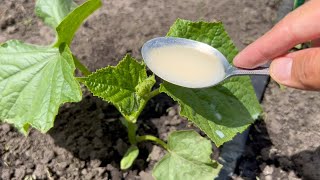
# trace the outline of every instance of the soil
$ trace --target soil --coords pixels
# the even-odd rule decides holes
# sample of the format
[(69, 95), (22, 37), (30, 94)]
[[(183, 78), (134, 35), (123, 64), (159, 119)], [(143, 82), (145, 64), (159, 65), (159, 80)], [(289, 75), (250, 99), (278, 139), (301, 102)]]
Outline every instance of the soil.
[[(0, 124), (0, 179), (146, 179), (152, 179), (151, 172), (154, 165), (165, 153), (161, 148), (151, 143), (140, 143), (140, 155), (131, 169), (126, 171), (119, 171), (120, 158), (128, 147), (127, 132), (119, 120), (120, 116), (114, 107), (91, 95), (84, 89), (84, 99), (79, 103), (66, 104), (62, 107), (56, 119), (54, 127), (46, 134), (42, 134), (36, 130), (32, 130), (27, 138), (21, 135), (10, 125), (4, 123)], [(221, 20), (237, 46), (241, 49), (272, 27), (277, 19), (281, 0), (253, 0), (236, 1), (232, 0), (183, 0), (157, 0), (119, 0), (115, 1), (103, 0), (104, 6), (91, 16), (78, 32), (72, 46), (72, 50), (83, 63), (93, 70), (109, 65), (114, 65), (127, 53), (131, 53), (134, 57), (141, 58), (139, 51), (144, 42), (154, 37), (165, 35), (169, 28), (177, 18), (181, 18), (193, 20)], [(320, 135), (318, 131), (320, 124), (318, 111), (319, 107), (319, 93), (287, 89), (282, 92), (273, 81), (267, 89), (263, 103), (265, 111), (265, 120), (257, 122), (251, 129), (245, 152), (239, 162), (234, 178), (245, 179), (306, 179), (319, 179), (320, 159)], [(50, 44), (54, 38), (54, 33), (37, 18), (33, 12), (35, 0), (3, 0), (0, 6), (0, 42), (12, 39), (17, 39), (30, 43), (43, 44)], [(190, 124), (178, 115), (178, 108), (172, 100), (163, 94), (151, 100), (139, 120), (139, 134), (152, 134), (165, 140), (169, 133), (178, 129), (192, 128)], [(215, 159), (219, 154), (219, 149), (215, 148)]]
[(258, 177), (263, 180), (276, 179), (305, 179), (316, 180), (320, 179), (320, 116), (319, 112), (320, 106), (320, 93), (296, 90), (288, 88), (281, 90), (273, 80), (269, 85), (265, 94), (264, 100), (262, 104), (265, 112), (265, 116), (264, 121), (258, 121), (251, 129), (245, 152), (239, 162), (237, 172), (242, 178), (251, 179)]

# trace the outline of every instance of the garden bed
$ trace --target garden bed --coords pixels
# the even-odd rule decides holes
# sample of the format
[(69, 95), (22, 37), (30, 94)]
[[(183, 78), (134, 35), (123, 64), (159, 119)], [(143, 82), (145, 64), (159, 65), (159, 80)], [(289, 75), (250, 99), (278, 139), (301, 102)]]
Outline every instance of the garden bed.
[[(164, 154), (164, 150), (150, 142), (141, 144), (140, 154), (132, 168), (126, 171), (119, 170), (119, 162), (129, 145), (126, 130), (119, 120), (120, 115), (113, 106), (106, 103), (88, 93), (84, 93), (84, 99), (79, 103), (66, 104), (60, 110), (53, 128), (47, 134), (43, 134), (33, 129), (29, 136), (25, 137), (8, 124), (0, 124), (0, 179), (22, 179), (26, 177), (41, 179), (150, 179), (153, 166)], [(223, 21), (228, 31), (238, 47), (242, 48), (271, 28), (278, 16), (281, 0), (267, 1), (236, 1), (230, 0), (220, 1), (194, 0), (180, 1), (126, 0), (110, 1), (104, 0), (104, 6), (95, 13), (89, 19), (80, 29), (73, 43), (72, 49), (81, 61), (93, 70), (109, 65), (115, 65), (126, 53), (130, 53), (135, 57), (141, 57), (140, 48), (145, 41), (158, 36), (164, 36), (173, 22), (178, 18), (197, 20), (201, 19), (209, 21), (216, 19)], [(320, 106), (319, 93), (314, 93), (288, 89), (281, 91), (275, 83), (271, 83), (266, 92), (263, 104), (265, 112), (265, 121), (259, 121), (251, 129), (244, 155), (242, 156), (236, 169), (237, 177), (256, 178), (295, 178), (318, 179), (319, 161), (320, 124), (318, 110)], [(9, 39), (19, 39), (30, 43), (47, 44), (53, 40), (55, 34), (35, 17), (33, 10), (35, 1), (25, 0), (16, 1), (6, 1), (0, 5), (0, 43)], [(138, 122), (140, 135), (147, 133), (166, 139), (168, 133), (180, 129), (194, 128), (186, 120), (178, 115), (178, 107), (169, 97), (160, 95), (150, 101)], [(220, 149), (215, 149), (214, 158), (218, 159)]]

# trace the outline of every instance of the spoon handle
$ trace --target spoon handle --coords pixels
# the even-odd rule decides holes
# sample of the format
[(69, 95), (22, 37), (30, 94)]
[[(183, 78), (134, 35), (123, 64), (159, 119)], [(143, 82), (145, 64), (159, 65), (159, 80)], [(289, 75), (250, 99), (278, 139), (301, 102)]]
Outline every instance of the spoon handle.
[(248, 75), (269, 75), (269, 67), (260, 67), (253, 69), (242, 69), (234, 67), (233, 66), (231, 73), (230, 71), (230, 76)]

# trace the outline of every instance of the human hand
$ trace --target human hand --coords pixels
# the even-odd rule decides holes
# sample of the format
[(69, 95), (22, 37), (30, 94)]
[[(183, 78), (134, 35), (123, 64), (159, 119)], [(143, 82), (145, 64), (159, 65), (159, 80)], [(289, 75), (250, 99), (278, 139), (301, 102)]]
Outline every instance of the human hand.
[[(313, 90), (320, 90), (320, 41), (318, 40), (320, 37), (320, 0), (312, 0), (290, 13), (267, 33), (251, 44), (236, 56), (233, 63), (238, 67), (250, 69), (266, 63), (271, 60), (270, 70), (270, 74), (273, 79), (279, 83), (288, 86), (300, 89)], [(312, 48), (290, 53), (287, 52), (295, 45), (312, 40), (313, 48)]]

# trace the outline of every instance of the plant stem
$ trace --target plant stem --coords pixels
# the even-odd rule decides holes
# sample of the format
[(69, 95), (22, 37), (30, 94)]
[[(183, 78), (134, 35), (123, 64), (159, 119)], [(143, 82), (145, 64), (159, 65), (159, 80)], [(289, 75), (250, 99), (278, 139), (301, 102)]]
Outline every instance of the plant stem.
[(137, 126), (136, 124), (131, 122), (127, 120), (127, 124), (128, 136), (129, 141), (131, 145), (135, 145), (137, 143), (136, 134)]
[(146, 135), (142, 136), (137, 136), (136, 138), (137, 142), (148, 141), (152, 141), (160, 145), (166, 150), (168, 150), (168, 146), (165, 142), (158, 138), (154, 136), (150, 135)]
[(85, 65), (83, 65), (73, 54), (73, 58), (76, 68), (78, 68), (84, 76), (87, 76), (91, 74), (91, 73)]
[[(140, 108), (142, 109), (136, 114), (134, 119), (130, 119), (130, 118), (124, 116), (125, 121), (125, 125), (127, 128), (128, 134), (128, 138), (131, 145), (136, 145), (138, 140), (139, 143), (139, 139), (140, 137), (140, 141), (148, 140), (153, 141), (167, 149), (167, 147), (166, 143), (159, 139), (153, 136), (148, 135), (144, 136), (137, 136), (136, 132), (137, 128), (137, 125), (135, 124), (139, 116), (144, 108)], [(159, 88), (156, 89), (149, 93), (144, 97), (146, 101), (147, 101), (157, 95), (161, 93), (160, 92)], [(77, 79), (80, 81), (81, 83), (81, 79)], [(145, 107), (145, 104), (144, 105)]]
[(148, 100), (161, 93), (160, 92), (159, 88), (158, 87), (157, 89), (156, 89), (145, 95), (145, 98)]

